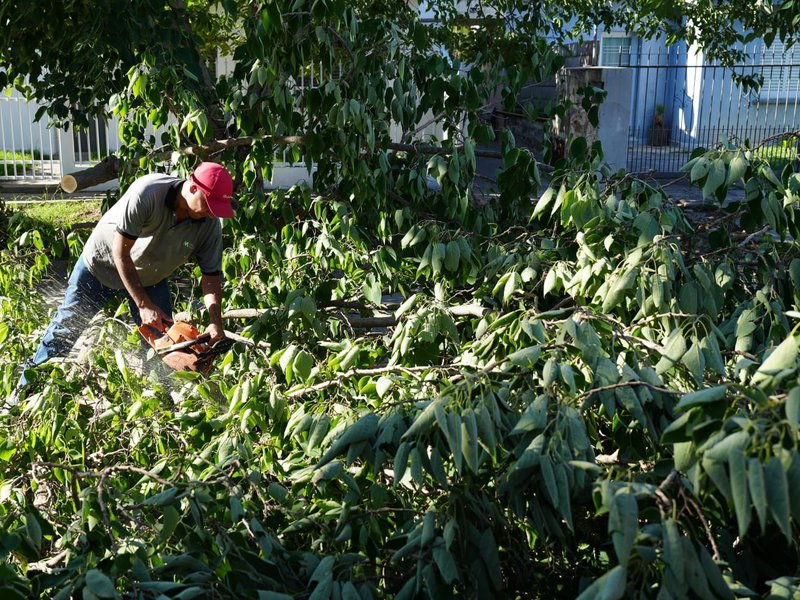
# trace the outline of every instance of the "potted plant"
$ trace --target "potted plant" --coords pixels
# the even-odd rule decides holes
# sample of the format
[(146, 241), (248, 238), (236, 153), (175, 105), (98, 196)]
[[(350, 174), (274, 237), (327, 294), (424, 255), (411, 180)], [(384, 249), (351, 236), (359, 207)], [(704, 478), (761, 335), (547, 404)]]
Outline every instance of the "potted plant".
[(665, 105), (661, 104), (655, 106), (653, 119), (650, 131), (649, 142), (651, 146), (664, 146), (669, 144), (669, 131), (667, 128), (665, 121)]

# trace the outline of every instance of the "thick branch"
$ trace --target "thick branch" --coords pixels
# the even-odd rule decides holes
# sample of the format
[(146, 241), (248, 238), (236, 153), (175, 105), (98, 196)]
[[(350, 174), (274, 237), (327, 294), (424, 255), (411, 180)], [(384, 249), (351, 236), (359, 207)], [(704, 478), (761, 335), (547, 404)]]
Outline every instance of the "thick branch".
[[(182, 149), (177, 153), (188, 156), (196, 156), (203, 159), (227, 149), (248, 146), (260, 140), (280, 146), (291, 145), (305, 145), (306, 136), (246, 136), (212, 141), (207, 144), (193, 145)], [(123, 166), (117, 156), (113, 155), (93, 167), (64, 176), (61, 181), (61, 188), (68, 193), (73, 193), (117, 178)], [(386, 150), (409, 152), (426, 155), (450, 155), (461, 149), (449, 149), (433, 145), (389, 143), (384, 146)], [(474, 153), (476, 157), (502, 159), (502, 152), (476, 149)], [(176, 151), (170, 150), (153, 153), (150, 158), (159, 161), (169, 160)], [(553, 170), (547, 165), (539, 163), (541, 170)]]
[[(376, 327), (386, 327), (396, 325), (398, 321), (393, 315), (369, 317), (362, 317), (351, 315), (345, 315), (344, 317), (353, 328), (362, 328), (366, 329)], [(466, 304), (448, 307), (444, 310), (452, 315), (458, 317), (472, 317), (481, 318), (488, 312), (487, 308), (475, 303)], [(257, 318), (274, 309), (267, 309), (245, 308), (243, 309), (234, 309), (227, 311), (222, 315), (223, 319), (244, 319)]]
[(117, 178), (120, 170), (120, 159), (115, 155), (110, 155), (101, 162), (87, 169), (69, 174), (63, 176), (60, 182), (60, 186), (62, 190), (68, 193), (73, 193)]

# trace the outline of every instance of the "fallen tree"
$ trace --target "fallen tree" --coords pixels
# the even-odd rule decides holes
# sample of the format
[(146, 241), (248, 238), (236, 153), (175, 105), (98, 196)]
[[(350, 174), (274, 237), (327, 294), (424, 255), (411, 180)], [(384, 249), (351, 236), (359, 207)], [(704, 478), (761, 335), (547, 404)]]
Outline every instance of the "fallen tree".
[[(185, 147), (176, 152), (168, 151), (160, 151), (148, 156), (147, 160), (158, 162), (175, 161), (177, 156), (196, 157), (201, 160), (211, 160), (214, 156), (226, 150), (251, 146), (256, 141), (277, 146), (304, 145), (306, 140), (304, 136), (266, 136), (258, 137), (246, 136), (246, 137), (217, 140), (209, 143)], [(117, 155), (110, 155), (94, 166), (65, 175), (60, 179), (60, 188), (67, 193), (74, 193), (118, 178), (126, 166)], [(449, 156), (455, 153), (464, 152), (464, 148), (448, 148), (423, 144), (387, 143), (385, 148), (393, 152), (408, 152), (431, 156)], [(474, 156), (497, 159), (502, 159), (502, 152), (487, 150), (472, 150)], [(539, 162), (541, 170), (551, 171), (552, 167)], [(127, 168), (128, 173), (135, 173), (136, 166)], [(130, 163), (137, 166), (140, 159), (131, 159)]]

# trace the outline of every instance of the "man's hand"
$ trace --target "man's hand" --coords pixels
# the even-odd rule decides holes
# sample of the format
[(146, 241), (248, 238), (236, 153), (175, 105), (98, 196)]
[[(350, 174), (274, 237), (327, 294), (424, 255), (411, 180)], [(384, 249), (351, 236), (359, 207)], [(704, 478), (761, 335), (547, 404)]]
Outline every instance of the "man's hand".
[(136, 241), (116, 233), (112, 249), (113, 259), (119, 275), (129, 295), (134, 302), (138, 310), (142, 324), (155, 328), (160, 332), (164, 331), (173, 320), (150, 299), (138, 275), (131, 256), (131, 249)]
[(225, 334), (223, 328), (216, 324), (211, 323), (206, 329), (206, 333), (210, 334), (211, 338), (210, 342), (213, 344), (218, 341), (225, 338)]
[(172, 324), (172, 319), (152, 302), (139, 308), (139, 313), (142, 324), (147, 325), (154, 328), (160, 332), (166, 330), (168, 326)]

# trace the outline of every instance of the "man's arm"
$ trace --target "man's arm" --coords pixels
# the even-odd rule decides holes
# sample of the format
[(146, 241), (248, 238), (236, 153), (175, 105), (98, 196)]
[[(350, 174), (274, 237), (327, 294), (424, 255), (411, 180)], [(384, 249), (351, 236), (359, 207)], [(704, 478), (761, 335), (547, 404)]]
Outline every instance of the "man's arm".
[(221, 275), (206, 275), (202, 275), (201, 283), (204, 300), (206, 306), (209, 314), (209, 325), (206, 331), (211, 334), (212, 342), (225, 337), (222, 320), (221, 302), (222, 292), (222, 280)]
[(142, 324), (151, 325), (159, 330), (163, 330), (165, 326), (164, 321), (169, 322), (169, 317), (150, 299), (141, 282), (131, 256), (131, 249), (135, 241), (124, 236), (117, 232), (114, 239), (112, 250), (113, 259), (117, 270), (126, 289), (138, 308)]

